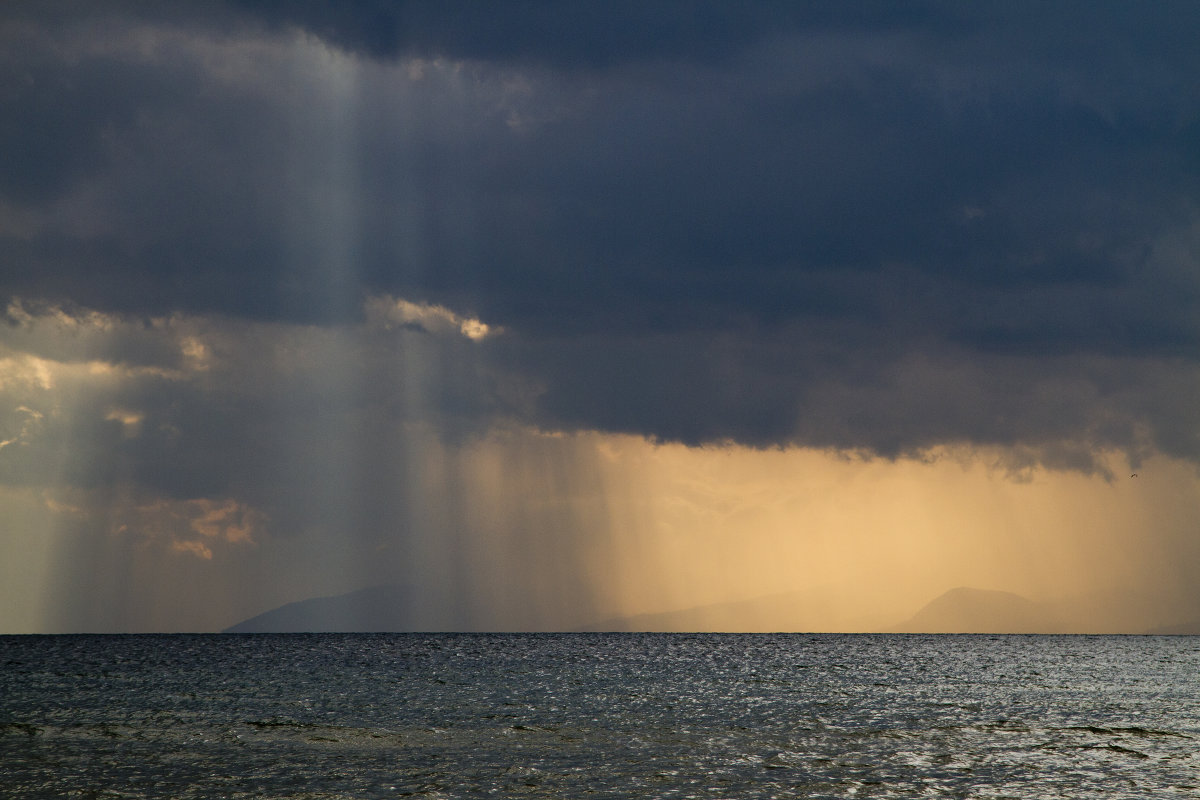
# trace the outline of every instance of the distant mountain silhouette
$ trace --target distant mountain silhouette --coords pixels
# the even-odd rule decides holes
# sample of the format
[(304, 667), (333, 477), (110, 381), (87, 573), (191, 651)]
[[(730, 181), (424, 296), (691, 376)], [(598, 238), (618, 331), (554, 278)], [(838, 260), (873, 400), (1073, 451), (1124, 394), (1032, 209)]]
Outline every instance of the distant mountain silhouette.
[(646, 632), (840, 632), (882, 629), (881, 620), (871, 617), (849, 598), (824, 589), (816, 589), (767, 595), (749, 599), (710, 604), (675, 610), (646, 613), (611, 618), (577, 629), (583, 631)]
[(893, 632), (928, 633), (1059, 633), (1067, 631), (1053, 612), (1046, 606), (1010, 592), (960, 587), (948, 591), (931, 601), (907, 621), (893, 628)]
[[(655, 632), (820, 632), (875, 631), (925, 633), (1139, 633), (1200, 635), (1200, 622), (1194, 607), (1176, 608), (1172, 604), (1126, 592), (1095, 594), (1040, 603), (1010, 592), (959, 587), (936, 597), (905, 622), (895, 624), (872, 614), (872, 608), (850, 593), (825, 587), (661, 612), (615, 617), (576, 628), (585, 631)], [(500, 630), (495, 620), (440, 604), (412, 588), (385, 584), (335, 596), (312, 598), (286, 604), (226, 628), (227, 633), (278, 632), (383, 632)]]
[(414, 592), (401, 586), (383, 585), (364, 589), (337, 596), (312, 598), (290, 603), (250, 618), (226, 629), (225, 633), (295, 632), (391, 632), (417, 630), (452, 629), (452, 621), (444, 620), (439, 626), (436, 612), (422, 607)]

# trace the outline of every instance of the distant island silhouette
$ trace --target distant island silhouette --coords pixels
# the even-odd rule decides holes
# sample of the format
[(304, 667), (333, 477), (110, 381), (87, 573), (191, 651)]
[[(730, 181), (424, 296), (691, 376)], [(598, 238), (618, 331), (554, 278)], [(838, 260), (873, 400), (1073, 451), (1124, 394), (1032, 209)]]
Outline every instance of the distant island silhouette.
[[(897, 623), (852, 613), (845, 608), (846, 597), (818, 589), (766, 595), (760, 597), (672, 610), (606, 618), (571, 629), (580, 632), (830, 632), (1043, 634), (1081, 633), (1200, 634), (1200, 617), (1193, 612), (1166, 616), (1153, 598), (1104, 592), (1051, 602), (1038, 602), (1009, 591), (963, 587), (952, 588), (934, 598), (906, 619)], [(223, 633), (365, 632), (415, 632), (508, 630), (438, 605), (411, 588), (397, 585), (380, 585), (334, 596), (310, 598), (286, 604), (227, 627)]]
[(1061, 633), (1067, 630), (1054, 614), (1041, 605), (1012, 592), (959, 587), (950, 590), (931, 601), (908, 620), (894, 628), (894, 632), (917, 633)]
[(429, 618), (429, 609), (422, 608), (416, 593), (397, 585), (380, 585), (334, 596), (312, 598), (289, 603), (245, 620), (225, 629), (222, 633), (364, 632), (390, 632), (414, 630), (434, 630), (448, 627), (435, 625), (435, 620)]

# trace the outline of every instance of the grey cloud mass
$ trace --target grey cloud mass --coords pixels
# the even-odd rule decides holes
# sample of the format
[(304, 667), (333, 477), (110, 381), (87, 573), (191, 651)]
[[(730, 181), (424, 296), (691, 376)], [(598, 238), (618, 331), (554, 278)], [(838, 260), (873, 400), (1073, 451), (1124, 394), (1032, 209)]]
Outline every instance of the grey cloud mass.
[[(24, 308), (106, 313), (120, 324), (72, 353), (135, 370), (89, 413), (86, 437), (105, 452), (128, 453), (130, 475), (179, 497), (256, 484), (269, 467), (251, 457), (225, 469), (232, 443), (269, 436), (256, 421), (288, 396), (294, 431), (336, 408), (345, 430), (368, 431), (377, 419), (419, 418), (451, 438), (507, 421), (546, 429), (619, 431), (692, 444), (808, 445), (896, 457), (949, 443), (1009, 447), (1046, 466), (1093, 471), (1101, 451), (1160, 452), (1200, 461), (1200, 285), (1200, 12), (1193, 4), (934, 4), (518, 3), (305, 3), (68, 6), (8, 4), (0, 24), (0, 294)], [(480, 341), (444, 339), (413, 324), (385, 336), (367, 323), (365, 307), (380, 296), (433, 305), (504, 330)], [(314, 386), (275, 357), (284, 345), (267, 335), (340, 343), (345, 378)], [(206, 325), (196, 341), (234, 336), (245, 353), (181, 378), (181, 329)], [(50, 358), (61, 340), (32, 341), (34, 323), (10, 312), (5, 347)], [(404, 351), (429, 369), (420, 404), (405, 397)], [(109, 414), (124, 405), (159, 417), (136, 438)], [(18, 435), (30, 414), (9, 410), (2, 439)], [(8, 480), (32, 480), (36, 470), (10, 465)]]

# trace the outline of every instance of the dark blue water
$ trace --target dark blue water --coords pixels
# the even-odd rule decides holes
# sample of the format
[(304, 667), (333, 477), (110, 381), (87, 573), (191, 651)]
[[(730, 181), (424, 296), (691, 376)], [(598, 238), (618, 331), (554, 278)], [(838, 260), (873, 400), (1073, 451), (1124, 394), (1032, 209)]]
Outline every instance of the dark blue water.
[(993, 798), (1200, 797), (1200, 637), (561, 634), (557, 635), (318, 635), (0, 637), (0, 793), (3, 797), (194, 798), (591, 797), (595, 798), (932, 797)]

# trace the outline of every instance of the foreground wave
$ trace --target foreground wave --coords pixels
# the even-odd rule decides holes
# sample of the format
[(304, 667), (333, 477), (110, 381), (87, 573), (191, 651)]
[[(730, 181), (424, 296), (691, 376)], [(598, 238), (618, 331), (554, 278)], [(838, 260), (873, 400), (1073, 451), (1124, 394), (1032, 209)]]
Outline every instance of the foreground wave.
[(559, 634), (540, 635), (314, 634), (286, 635), (0, 637), (0, 760), (6, 797), (192, 798), (591, 797), (725, 798), (740, 797), (1200, 797), (1200, 637)]

